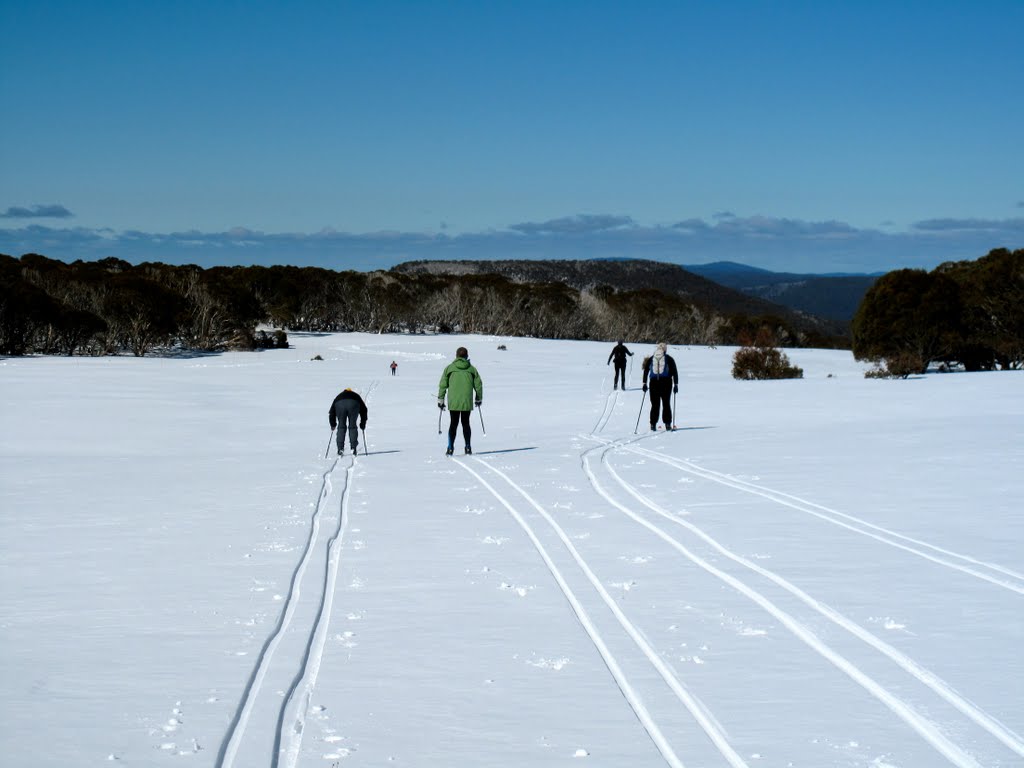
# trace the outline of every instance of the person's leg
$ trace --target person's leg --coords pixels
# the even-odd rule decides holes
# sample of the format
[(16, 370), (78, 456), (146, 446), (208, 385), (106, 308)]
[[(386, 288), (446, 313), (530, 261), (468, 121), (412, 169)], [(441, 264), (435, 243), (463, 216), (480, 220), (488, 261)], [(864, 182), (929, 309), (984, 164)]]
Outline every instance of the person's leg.
[(666, 386), (662, 395), (662, 418), (666, 429), (670, 429), (672, 420), (671, 399), (671, 386)]
[(449, 411), (450, 415), (450, 425), (448, 433), (448, 448), (450, 449), (453, 447), (455, 438), (457, 434), (458, 424), (459, 424), (460, 412), (456, 411)]
[(339, 420), (339, 433), (343, 428), (347, 430), (349, 445), (354, 454), (358, 446), (358, 426), (359, 406), (355, 400), (346, 400), (342, 402), (344, 409), (344, 418)]
[(344, 441), (345, 431), (343, 401), (339, 401), (334, 406), (337, 423), (336, 434), (337, 455), (342, 455), (344, 450)]
[(467, 450), (471, 445), (471, 432), (470, 419), (471, 411), (463, 411), (461, 414), (461, 420), (464, 440)]
[(650, 403), (650, 425), (652, 430), (656, 429), (658, 421), (660, 399), (656, 382), (652, 382), (649, 387)]

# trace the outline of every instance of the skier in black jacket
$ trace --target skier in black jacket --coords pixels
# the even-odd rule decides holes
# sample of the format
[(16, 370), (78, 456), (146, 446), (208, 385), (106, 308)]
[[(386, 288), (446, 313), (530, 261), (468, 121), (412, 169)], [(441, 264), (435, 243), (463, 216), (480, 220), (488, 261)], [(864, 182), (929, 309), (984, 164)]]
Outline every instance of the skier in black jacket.
[(621, 374), (622, 390), (626, 390), (625, 383), (626, 361), (627, 354), (630, 358), (634, 354), (627, 349), (621, 339), (613, 349), (608, 359), (608, 364), (610, 364), (614, 357), (615, 367), (615, 376), (613, 382), (613, 389), (617, 389), (620, 376)]
[(660, 409), (663, 422), (667, 431), (672, 429), (672, 412), (670, 403), (672, 394), (678, 391), (678, 375), (676, 363), (672, 357), (667, 354), (667, 344), (659, 343), (653, 356), (644, 360), (643, 369), (643, 391), (647, 393), (649, 380), (651, 405), (650, 417), (651, 431), (656, 431)]
[(329, 413), (329, 421), (333, 431), (337, 426), (337, 456), (343, 456), (345, 431), (346, 423), (350, 447), (354, 455), (357, 453), (358, 441), (358, 435), (356, 417), (359, 417), (359, 429), (365, 430), (368, 413), (367, 407), (359, 394), (348, 387), (336, 397), (332, 403)]

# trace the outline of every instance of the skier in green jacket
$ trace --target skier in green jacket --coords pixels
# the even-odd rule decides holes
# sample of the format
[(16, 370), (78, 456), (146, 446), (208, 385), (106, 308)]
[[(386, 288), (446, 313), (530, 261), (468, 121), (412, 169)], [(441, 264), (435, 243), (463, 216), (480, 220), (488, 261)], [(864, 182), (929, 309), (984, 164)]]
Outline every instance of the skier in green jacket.
[(476, 368), (469, 362), (467, 348), (459, 347), (456, 353), (456, 359), (444, 369), (440, 379), (438, 397), (438, 408), (443, 410), (445, 406), (445, 394), (447, 393), (450, 422), (446, 455), (451, 456), (454, 450), (454, 442), (461, 420), (466, 455), (472, 454), (471, 440), (470, 414), (474, 405), (478, 406), (482, 405), (482, 380)]

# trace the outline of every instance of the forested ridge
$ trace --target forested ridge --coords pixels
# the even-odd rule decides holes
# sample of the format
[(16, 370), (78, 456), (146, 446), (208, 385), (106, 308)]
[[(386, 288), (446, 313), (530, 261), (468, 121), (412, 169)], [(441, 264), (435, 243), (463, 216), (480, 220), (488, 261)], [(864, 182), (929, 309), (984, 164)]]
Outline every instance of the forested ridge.
[[(677, 267), (649, 262), (498, 262), (505, 274), (482, 271), (488, 262), (465, 262), (457, 271), (447, 262), (424, 269), (414, 262), (388, 271), (361, 272), (285, 266), (203, 267), (146, 263), (135, 265), (116, 258), (65, 263), (35, 253), (16, 258), (0, 254), (0, 354), (145, 355), (156, 350), (210, 352), (231, 349), (255, 349), (287, 345), (287, 332), (470, 333), (549, 338), (718, 345), (744, 344), (765, 328), (781, 346), (848, 347), (851, 340), (832, 334), (829, 325), (766, 303), (740, 306), (716, 300), (707, 280), (691, 275), (673, 283)], [(863, 301), (854, 325), (854, 352), (862, 359), (887, 359), (911, 348), (923, 365), (938, 359), (959, 361), (971, 369), (1020, 366), (1024, 298), (1024, 251), (997, 250), (975, 262), (953, 262), (928, 273), (906, 269), (881, 277)]]
[[(835, 345), (836, 341), (812, 336), (781, 317), (720, 312), (716, 308), (653, 288), (617, 289), (605, 284), (582, 290), (562, 282), (519, 282), (497, 274), (434, 275), (389, 271), (361, 272), (285, 266), (204, 268), (153, 263), (134, 265), (116, 258), (65, 263), (35, 253), (16, 258), (0, 255), (0, 354), (146, 354), (156, 349), (210, 351), (278, 346), (287, 331), (365, 331), (381, 333), (455, 332), (571, 339), (628, 339), (640, 342), (666, 341), (675, 344), (731, 344), (763, 325), (770, 326), (784, 345)], [(260, 325), (280, 329), (277, 335), (256, 330)]]

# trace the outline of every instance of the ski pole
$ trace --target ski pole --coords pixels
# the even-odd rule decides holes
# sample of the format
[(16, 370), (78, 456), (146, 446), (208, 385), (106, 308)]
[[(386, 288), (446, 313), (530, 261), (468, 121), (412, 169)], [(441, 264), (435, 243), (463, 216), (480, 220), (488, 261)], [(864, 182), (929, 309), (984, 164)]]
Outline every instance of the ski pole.
[(438, 435), (442, 434), (441, 423), (444, 408), (442, 405), (438, 410), (439, 414), (438, 423)]
[(365, 430), (361, 429), (363, 439), (364, 449), (364, 456), (368, 455), (367, 442), (366, 444)]
[(331, 431), (331, 435), (328, 442), (327, 447), (324, 458), (327, 458), (329, 451), (331, 443), (332, 442), (335, 429), (332, 427)]
[(646, 389), (643, 394), (640, 410), (638, 414), (637, 422), (635, 427), (634, 434), (637, 434), (640, 418), (642, 414), (644, 404), (646, 397)]
[(482, 404), (477, 406), (478, 410), (478, 414), (480, 419), (481, 424), (481, 428), (484, 436), (486, 436), (486, 430), (483, 419), (482, 414)]
[(676, 429), (676, 422), (677, 410), (676, 406), (677, 388), (675, 388), (673, 394), (673, 402), (672, 406), (673, 412), (672, 429)]

